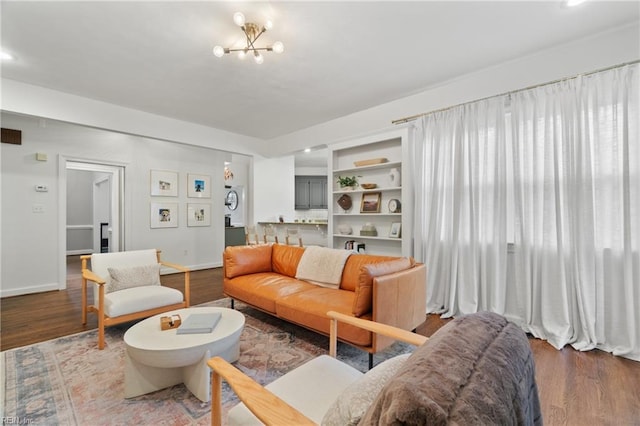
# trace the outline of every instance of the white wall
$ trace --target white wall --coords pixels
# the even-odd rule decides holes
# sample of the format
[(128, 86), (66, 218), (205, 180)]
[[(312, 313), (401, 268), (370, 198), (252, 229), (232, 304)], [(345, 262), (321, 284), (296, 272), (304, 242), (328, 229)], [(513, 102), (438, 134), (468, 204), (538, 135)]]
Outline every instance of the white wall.
[[(219, 266), (224, 242), (224, 192), (223, 169), (225, 153), (215, 150), (132, 136), (30, 117), (2, 113), (2, 127), (22, 130), (23, 145), (1, 144), (0, 152), (2, 169), (1, 206), (2, 251), (0, 284), (1, 296), (5, 296), (57, 289), (65, 285), (58, 282), (60, 260), (65, 254), (65, 243), (59, 239), (58, 225), (66, 220), (66, 202), (59, 206), (58, 199), (62, 190), (66, 191), (66, 183), (58, 180), (58, 157), (120, 164), (125, 166), (125, 232), (124, 249), (157, 248), (163, 250), (163, 258), (195, 268)], [(149, 229), (150, 203), (153, 199), (179, 203), (179, 228)], [(179, 173), (179, 197), (150, 197), (150, 173), (151, 169), (175, 171)], [(188, 173), (211, 175), (212, 195), (210, 199), (187, 198), (186, 185)], [(208, 203), (212, 205), (211, 227), (186, 227), (187, 203)], [(49, 159), (46, 163), (35, 161), (35, 152), (47, 153)], [(35, 192), (35, 184), (45, 184), (50, 188), (47, 193)], [(33, 205), (42, 206), (44, 213), (32, 213)]]
[(294, 216), (295, 190), (294, 171), (295, 167), (294, 164), (295, 160), (293, 155), (289, 155), (283, 157), (270, 159), (258, 156), (254, 157), (254, 212), (253, 214), (255, 222), (266, 221), (277, 221), (279, 215), (283, 215), (287, 219), (293, 220)]
[[(640, 59), (640, 24), (636, 23), (547, 50), (454, 79), (411, 96), (400, 99), (274, 139), (265, 144), (271, 151), (270, 156), (284, 155), (312, 146), (319, 146), (348, 140), (393, 128), (392, 121), (397, 119), (491, 96), (584, 73), (635, 60)], [(407, 58), (407, 66), (411, 66), (411, 58)]]

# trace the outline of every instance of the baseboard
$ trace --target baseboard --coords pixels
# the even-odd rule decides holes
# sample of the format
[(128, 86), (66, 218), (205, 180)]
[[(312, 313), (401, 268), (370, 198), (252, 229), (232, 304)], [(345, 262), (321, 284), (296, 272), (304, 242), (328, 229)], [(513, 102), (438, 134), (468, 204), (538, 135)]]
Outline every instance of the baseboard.
[(82, 255), (91, 254), (93, 253), (93, 249), (82, 249), (80, 250), (67, 250), (66, 253), (67, 256), (74, 255)]
[(28, 294), (45, 292), (50, 291), (59, 290), (59, 285), (56, 283), (46, 284), (37, 286), (33, 286), (17, 288), (13, 289), (4, 289), (0, 290), (0, 298), (23, 295)]
[[(222, 262), (214, 262), (212, 263), (208, 263), (193, 265), (182, 265), (186, 267), (191, 271), (207, 269), (222, 267)], [(162, 267), (160, 273), (162, 275), (171, 274), (176, 273), (180, 272), (175, 270), (176, 269)]]

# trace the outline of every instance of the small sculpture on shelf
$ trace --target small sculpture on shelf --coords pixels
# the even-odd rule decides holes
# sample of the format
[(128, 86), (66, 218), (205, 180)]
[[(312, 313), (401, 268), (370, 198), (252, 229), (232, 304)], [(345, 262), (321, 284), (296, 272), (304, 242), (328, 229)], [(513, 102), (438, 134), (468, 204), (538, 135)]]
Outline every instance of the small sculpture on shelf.
[(345, 212), (345, 213), (351, 209), (352, 205), (352, 201), (351, 197), (347, 194), (343, 194), (337, 201), (337, 203)]

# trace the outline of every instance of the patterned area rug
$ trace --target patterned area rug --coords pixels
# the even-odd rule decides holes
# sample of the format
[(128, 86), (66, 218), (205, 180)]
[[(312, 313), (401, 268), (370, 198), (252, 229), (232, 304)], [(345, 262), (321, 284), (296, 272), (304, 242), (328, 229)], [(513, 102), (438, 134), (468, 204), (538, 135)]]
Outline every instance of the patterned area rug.
[[(129, 399), (124, 399), (124, 349), (123, 334), (131, 324), (106, 328), (106, 349), (97, 351), (97, 329), (0, 353), (3, 379), (3, 411), (0, 416), (17, 424), (68, 425), (206, 425), (210, 424), (210, 403), (202, 403), (189, 392), (184, 385), (178, 385), (146, 395)], [(241, 337), (240, 358), (234, 365), (261, 384), (267, 384), (294, 368), (319, 355), (328, 353), (329, 338), (277, 319), (237, 302), (235, 308), (246, 316), (246, 324)], [(368, 367), (368, 354), (350, 346), (339, 343), (337, 357), (364, 372)], [(397, 343), (374, 357), (376, 363), (395, 355), (413, 350), (413, 346)], [(228, 385), (223, 381), (223, 420), (227, 411), (238, 402)], [(230, 307), (228, 298), (200, 305)]]

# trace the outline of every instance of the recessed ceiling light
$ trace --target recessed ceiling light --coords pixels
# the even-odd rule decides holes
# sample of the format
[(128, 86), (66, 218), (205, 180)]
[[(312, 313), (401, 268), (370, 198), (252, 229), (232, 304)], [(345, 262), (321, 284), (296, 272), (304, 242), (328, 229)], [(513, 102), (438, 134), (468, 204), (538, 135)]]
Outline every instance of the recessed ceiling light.
[(567, 0), (566, 3), (567, 6), (569, 7), (573, 7), (578, 5), (581, 4), (587, 0)]
[(1, 60), (5, 60), (9, 61), (14, 59), (13, 55), (9, 54), (9, 53), (4, 51), (0, 51), (0, 58)]

